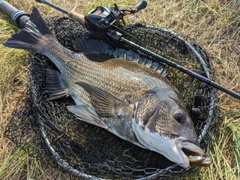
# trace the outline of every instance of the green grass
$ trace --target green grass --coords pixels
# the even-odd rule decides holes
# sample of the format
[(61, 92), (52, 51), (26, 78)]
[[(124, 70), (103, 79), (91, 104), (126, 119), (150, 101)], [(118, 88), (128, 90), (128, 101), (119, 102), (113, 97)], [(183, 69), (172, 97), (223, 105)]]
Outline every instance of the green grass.
[(219, 133), (219, 136), (215, 137), (214, 135), (213, 139), (213, 143), (211, 151), (210, 156), (213, 161), (212, 165), (204, 172), (206, 173), (205, 178), (210, 177), (209, 179), (229, 179), (233, 180), (238, 179), (239, 169), (240, 168), (237, 160), (240, 157), (239, 146), (240, 145), (238, 140), (234, 139), (235, 136), (239, 136), (240, 134), (240, 128), (232, 128), (236, 126), (237, 125), (233, 123), (235, 122), (229, 122), (229, 118), (228, 120), (225, 116), (224, 122), (221, 128), (220, 129), (221, 133)]
[(0, 169), (0, 179), (4, 180), (11, 179), (30, 179), (34, 177), (36, 173), (36, 171), (38, 171), (40, 170), (39, 165), (39, 161), (33, 158), (30, 158), (27, 153), (23, 150), (22, 149), (18, 149), (1, 164)]
[[(188, 34), (202, 44), (207, 51), (211, 59), (215, 81), (235, 91), (239, 92), (240, 86), (240, 64), (239, 60), (240, 52), (240, 4), (239, 0), (222, 1), (214, 0), (205, 1), (197, 0), (175, 1), (152, 0), (148, 2), (148, 7), (135, 15), (126, 18), (129, 22), (133, 22), (143, 21), (148, 24), (170, 28), (183, 34)], [(54, 173), (47, 169), (41, 166), (41, 162), (34, 158), (30, 158), (27, 153), (20, 149), (14, 150), (14, 146), (8, 139), (4, 138), (3, 133), (4, 129), (21, 93), (25, 87), (26, 79), (26, 65), (25, 60), (29, 54), (24, 51), (6, 48), (1, 44), (17, 30), (14, 25), (7, 16), (0, 12), (0, 94), (0, 175), (0, 179), (6, 180), (9, 179), (68, 179), (67, 175), (57, 172)], [(222, 111), (222, 123), (220, 127), (220, 132), (214, 134), (208, 155), (212, 160), (212, 164), (208, 167), (201, 168), (200, 171), (188, 173), (178, 179), (184, 179), (235, 180), (240, 178), (240, 101), (233, 98), (219, 91), (218, 94), (219, 99), (218, 104)], [(116, 0), (111, 0), (105, 1), (101, 0), (83, 1), (78, 0), (78, 5), (77, 10), (85, 14), (91, 9), (99, 5), (111, 5), (115, 2), (125, 8), (134, 6), (138, 1)], [(56, 14), (62, 14), (42, 4), (38, 4), (32, 0), (16, 1), (12, 0), (11, 2), (20, 9), (30, 12), (32, 5), (37, 5), (41, 12), (47, 15), (52, 16)], [(76, 5), (74, 0), (68, 2), (55, 0), (55, 2), (67, 9), (71, 9)], [(75, 179), (74, 176), (68, 178)]]

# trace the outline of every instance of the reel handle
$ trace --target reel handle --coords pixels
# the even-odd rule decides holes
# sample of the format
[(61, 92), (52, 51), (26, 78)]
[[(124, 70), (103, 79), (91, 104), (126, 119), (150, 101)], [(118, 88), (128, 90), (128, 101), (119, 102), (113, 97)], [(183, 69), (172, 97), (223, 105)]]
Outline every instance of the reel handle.
[(133, 9), (131, 12), (132, 13), (138, 12), (138, 11), (143, 9), (146, 8), (147, 4), (147, 1), (145, 0), (141, 0)]

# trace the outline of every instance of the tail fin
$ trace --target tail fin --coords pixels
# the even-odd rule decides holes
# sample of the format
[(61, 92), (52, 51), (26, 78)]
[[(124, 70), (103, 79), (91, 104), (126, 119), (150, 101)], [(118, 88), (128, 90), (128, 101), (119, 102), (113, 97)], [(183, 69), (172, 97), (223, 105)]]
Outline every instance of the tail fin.
[[(31, 14), (29, 21), (26, 23), (26, 27), (15, 34), (4, 43), (3, 44), (4, 46), (9, 47), (23, 49), (39, 53), (42, 53), (42, 51), (47, 44), (50, 39), (49, 37), (53, 37), (52, 33), (51, 32), (44, 21), (37, 8), (35, 7), (34, 7)], [(49, 34), (48, 38), (44, 37)]]

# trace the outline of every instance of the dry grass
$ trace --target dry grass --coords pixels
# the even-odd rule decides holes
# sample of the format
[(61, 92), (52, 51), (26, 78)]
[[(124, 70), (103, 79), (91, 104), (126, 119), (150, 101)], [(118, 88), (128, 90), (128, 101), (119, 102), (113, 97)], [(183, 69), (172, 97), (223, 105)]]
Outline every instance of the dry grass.
[[(192, 37), (206, 49), (211, 59), (215, 81), (239, 93), (240, 93), (240, 0), (211, 0), (207, 1), (195, 0), (168, 1), (158, 0), (152, 0), (148, 2), (148, 7), (134, 16), (128, 17), (128, 21), (132, 22), (143, 21), (148, 24), (170, 28), (183, 34), (188, 34)], [(0, 179), (29, 179), (33, 178), (42, 179), (66, 179), (70, 178), (63, 174), (53, 173), (48, 169), (42, 167), (38, 161), (29, 158), (28, 155), (20, 150), (13, 151), (14, 145), (7, 139), (3, 137), (3, 132), (11, 113), (16, 105), (20, 96), (24, 91), (26, 87), (26, 65), (25, 60), (28, 54), (24, 51), (5, 48), (1, 45), (16, 29), (7, 16), (0, 12), (0, 80)], [(222, 111), (223, 122), (220, 133), (214, 137), (214, 142), (209, 155), (213, 160), (213, 164), (208, 168), (202, 168), (199, 172), (188, 174), (182, 179), (230, 179), (234, 180), (240, 178), (240, 101), (233, 98), (220, 91), (218, 93), (219, 100), (218, 103)], [(94, 0), (90, 1), (84, 0), (71, 0), (67, 1), (53, 0), (53, 2), (69, 10), (78, 4), (76, 11), (81, 12), (85, 14), (90, 9), (98, 5), (111, 5), (115, 2), (126, 7), (132, 6), (138, 1), (116, 0), (110, 0), (106, 1), (100, 0)], [(59, 15), (60, 13), (42, 4), (38, 4), (33, 0), (12, 0), (9, 2), (23, 11), (30, 12), (33, 5), (36, 5), (44, 15), (48, 16)], [(25, 173), (25, 176), (20, 176)]]

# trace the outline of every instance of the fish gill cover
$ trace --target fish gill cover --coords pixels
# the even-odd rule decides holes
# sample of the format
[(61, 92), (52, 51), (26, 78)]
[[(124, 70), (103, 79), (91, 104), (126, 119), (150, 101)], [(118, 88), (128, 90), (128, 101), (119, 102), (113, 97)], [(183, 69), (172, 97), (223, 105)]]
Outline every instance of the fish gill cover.
[[(55, 69), (54, 65), (45, 57), (34, 53), (29, 60), (28, 72), (29, 76), (29, 88), (27, 93), (22, 97), (22, 101), (13, 113), (10, 121), (4, 134), (13, 141), (17, 147), (21, 147), (27, 150), (29, 146), (33, 147), (30, 155), (39, 157), (45, 165), (56, 166), (57, 164), (80, 177), (87, 178), (95, 177), (107, 179), (123, 179), (167, 177), (172, 176), (178, 176), (187, 171), (177, 166), (163, 156), (151, 151), (145, 150), (119, 138), (108, 132), (98, 127), (80, 121), (71, 113), (67, 109), (67, 105), (73, 105), (74, 101), (70, 98), (53, 101), (47, 101), (48, 95), (45, 91), (46, 69)], [(211, 76), (211, 68), (208, 62), (208, 57), (204, 49), (188, 37), (181, 38), (171, 31), (161, 28), (157, 28), (139, 24), (125, 26), (122, 30), (124, 37), (152, 50), (157, 53), (194, 71), (205, 76)], [(199, 138), (200, 146), (207, 151), (211, 144), (211, 134), (217, 125), (214, 121), (218, 111), (214, 103), (215, 98), (213, 88), (203, 84), (197, 80), (189, 76), (182, 73), (178, 70), (165, 65), (162, 72), (177, 88), (184, 98), (184, 102), (192, 118), (196, 132)], [(71, 50), (77, 50), (74, 39), (79, 38), (98, 38), (104, 41), (114, 48), (121, 48), (134, 51), (139, 52), (127, 45), (117, 44), (113, 42), (103, 35), (96, 35), (93, 37), (90, 33), (84, 26), (80, 26), (66, 17), (55, 17), (47, 20), (48, 25), (60, 43)], [(202, 57), (204, 62), (200, 62), (199, 60), (186, 44), (186, 41), (192, 45)], [(150, 67), (159, 62), (153, 58)], [(193, 166), (189, 170), (197, 169), (199, 167)]]

